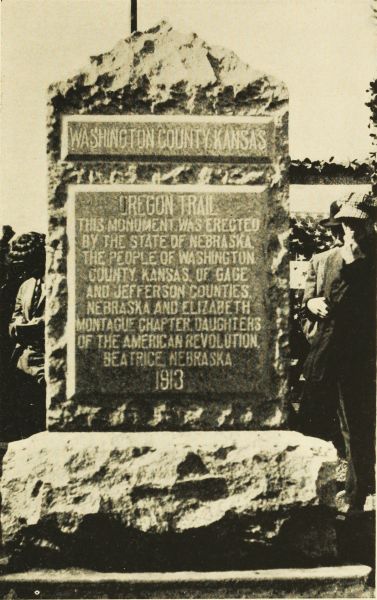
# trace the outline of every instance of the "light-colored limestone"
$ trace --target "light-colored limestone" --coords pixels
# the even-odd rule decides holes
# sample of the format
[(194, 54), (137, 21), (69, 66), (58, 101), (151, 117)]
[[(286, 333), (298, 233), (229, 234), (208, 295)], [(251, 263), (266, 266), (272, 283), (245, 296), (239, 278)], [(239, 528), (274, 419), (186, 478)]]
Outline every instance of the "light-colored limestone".
[[(320, 558), (335, 554), (335, 541), (329, 518), (335, 495), (336, 453), (331, 444), (293, 432), (238, 432), (133, 433), (44, 433), (11, 444), (5, 457), (2, 485), (2, 529), (4, 542), (14, 552), (18, 543), (23, 548), (49, 544), (59, 556), (59, 535), (70, 542), (81, 537), (81, 531), (88, 519), (94, 524), (104, 519), (109, 523), (116, 521), (119, 539), (127, 539), (127, 530), (149, 537), (151, 545), (166, 534), (178, 538), (181, 534), (219, 536), (238, 528), (243, 543), (269, 545), (291, 544), (305, 556)], [(101, 544), (101, 539), (93, 539), (93, 544)]]

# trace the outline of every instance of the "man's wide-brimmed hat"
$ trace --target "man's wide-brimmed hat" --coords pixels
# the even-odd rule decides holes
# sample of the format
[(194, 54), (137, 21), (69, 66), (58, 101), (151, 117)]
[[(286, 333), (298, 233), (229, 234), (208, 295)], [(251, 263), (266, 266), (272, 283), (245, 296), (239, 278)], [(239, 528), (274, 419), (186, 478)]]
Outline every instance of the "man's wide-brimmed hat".
[(326, 227), (341, 227), (341, 223), (340, 222), (335, 220), (335, 215), (339, 212), (340, 206), (340, 204), (336, 201), (335, 201), (330, 204), (329, 218), (322, 219), (319, 223), (321, 226)]
[(340, 208), (335, 217), (336, 220), (349, 219), (355, 219), (366, 220), (373, 217), (373, 211), (376, 207), (376, 199), (369, 193), (354, 191), (344, 196), (340, 202)]

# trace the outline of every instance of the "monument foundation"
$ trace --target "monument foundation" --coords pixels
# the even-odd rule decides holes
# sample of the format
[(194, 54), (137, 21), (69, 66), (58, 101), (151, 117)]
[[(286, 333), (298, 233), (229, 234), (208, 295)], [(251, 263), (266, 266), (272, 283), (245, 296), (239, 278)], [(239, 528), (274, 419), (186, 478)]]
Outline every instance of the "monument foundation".
[(112, 51), (91, 59), (90, 67), (75, 77), (50, 88), (48, 131), (49, 181), (49, 216), (46, 335), (48, 382), (48, 431), (11, 445), (4, 460), (2, 526), (5, 545), (14, 561), (29, 566), (82, 566), (106, 570), (203, 570), (295, 566), (332, 563), (337, 560), (333, 517), (336, 453), (331, 444), (284, 430), (286, 422), (289, 266), (286, 245), (288, 234), (288, 103), (285, 85), (241, 62), (233, 52), (206, 44), (194, 34), (182, 35), (164, 23), (119, 42)]
[(201, 570), (305, 566), (334, 563), (338, 559), (332, 505), (336, 487), (335, 474), (336, 451), (331, 444), (293, 432), (281, 431), (230, 431), (222, 432), (75, 433), (43, 433), (13, 444), (7, 454), (3, 482), (3, 542), (19, 564), (48, 568), (78, 566), (103, 570), (151, 571), (182, 570)]

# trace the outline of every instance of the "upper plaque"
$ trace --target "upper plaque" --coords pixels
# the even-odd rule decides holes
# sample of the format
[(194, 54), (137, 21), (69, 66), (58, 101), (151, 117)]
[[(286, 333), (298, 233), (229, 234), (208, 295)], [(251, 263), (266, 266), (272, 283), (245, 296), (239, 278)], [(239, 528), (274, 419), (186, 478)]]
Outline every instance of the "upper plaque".
[(115, 116), (96, 116), (77, 115), (62, 117), (62, 137), (61, 156), (62, 160), (95, 157), (130, 158), (156, 160), (189, 158), (200, 161), (223, 159), (230, 161), (271, 160), (275, 153), (275, 128), (273, 118), (264, 116), (259, 117), (221, 116), (137, 116), (133, 115)]

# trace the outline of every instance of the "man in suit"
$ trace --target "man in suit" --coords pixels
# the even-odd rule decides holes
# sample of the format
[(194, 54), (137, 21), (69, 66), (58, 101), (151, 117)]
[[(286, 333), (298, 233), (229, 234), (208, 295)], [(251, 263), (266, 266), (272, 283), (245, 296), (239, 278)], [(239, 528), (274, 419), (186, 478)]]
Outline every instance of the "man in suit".
[(336, 420), (340, 429), (348, 465), (346, 493), (350, 510), (362, 508), (367, 495), (374, 492), (374, 455), (375, 389), (375, 331), (376, 308), (375, 287), (375, 235), (371, 213), (371, 197), (355, 191), (347, 195), (335, 217), (342, 225), (344, 236), (343, 245), (330, 250), (315, 258), (315, 279), (310, 275), (303, 299), (303, 312), (312, 325), (311, 346), (304, 367), (305, 386), (300, 412), (301, 429), (304, 433), (330, 439), (329, 430)]
[(313, 255), (310, 261), (302, 304), (306, 307), (308, 300), (311, 304), (313, 311), (303, 311), (300, 320), (301, 328), (309, 344), (316, 332), (318, 323), (314, 316), (316, 312), (316, 306), (320, 309), (322, 303), (325, 299), (322, 293), (323, 291), (325, 265), (329, 254), (331, 253), (334, 247), (341, 246), (343, 242), (343, 229), (341, 223), (335, 218), (340, 208), (340, 203), (336, 201), (330, 204), (329, 218), (319, 220), (319, 225), (326, 228), (330, 231), (332, 239), (332, 249)]
[(9, 333), (15, 344), (12, 360), (13, 378), (11, 377), (13, 383), (10, 396), (13, 402), (16, 431), (12, 433), (18, 437), (26, 437), (41, 430), (45, 429), (45, 372), (44, 349), (45, 275), (45, 239), (43, 235), (32, 232), (19, 237), (11, 247), (10, 260), (21, 269), (25, 269), (28, 277), (19, 287), (12, 316), (9, 327)]
[[(341, 223), (334, 218), (340, 209), (340, 202), (336, 201), (330, 204), (329, 217), (321, 220), (319, 224), (330, 231), (333, 245), (331, 249), (313, 255), (310, 261), (300, 315), (300, 325), (308, 343), (311, 344), (317, 333), (320, 315), (326, 306), (326, 299), (324, 294), (325, 272), (328, 276), (327, 262), (331, 261), (331, 257), (337, 253), (334, 249), (342, 245), (343, 235), (343, 229)], [(329, 393), (328, 386), (319, 385), (314, 381), (307, 381), (301, 401), (298, 419), (300, 430), (307, 435), (318, 437), (332, 441), (340, 454), (344, 456), (344, 446), (338, 419), (336, 399), (336, 392)]]

